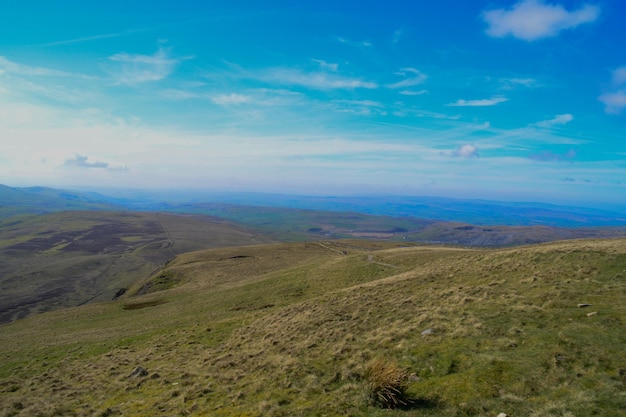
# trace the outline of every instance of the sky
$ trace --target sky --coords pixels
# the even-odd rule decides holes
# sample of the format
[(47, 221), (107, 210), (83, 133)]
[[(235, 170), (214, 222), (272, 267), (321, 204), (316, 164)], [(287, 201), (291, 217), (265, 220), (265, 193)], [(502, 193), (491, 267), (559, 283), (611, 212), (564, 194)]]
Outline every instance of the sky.
[(190, 189), (194, 190), (274, 192), (310, 195), (410, 195), (556, 203), (598, 207), (626, 207), (626, 6), (621, 0), (357, 1), (135, 1), (1, 0), (0, 5), (0, 183), (12, 186), (45, 186), (75, 188)]

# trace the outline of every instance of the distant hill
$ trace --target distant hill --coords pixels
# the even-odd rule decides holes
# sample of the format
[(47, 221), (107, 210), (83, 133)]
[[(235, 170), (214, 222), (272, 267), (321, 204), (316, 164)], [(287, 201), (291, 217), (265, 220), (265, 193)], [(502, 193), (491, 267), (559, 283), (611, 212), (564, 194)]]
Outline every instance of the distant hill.
[(498, 202), (494, 201), (412, 196), (373, 196), (369, 197), (357, 196), (341, 197), (301, 196), (253, 193), (209, 194), (202, 201), (198, 195), (188, 203), (195, 204), (209, 201), (251, 206), (278, 207), (315, 210), (322, 211), (350, 212), (397, 217), (408, 217), (442, 221), (449, 221), (480, 225), (523, 226), (582, 227), (617, 226), (626, 226), (626, 202), (623, 210), (609, 210), (583, 207), (561, 206), (542, 203)]
[(475, 249), (367, 241), (328, 241), (234, 247), (189, 253), (177, 256), (120, 299), (42, 314), (0, 326), (0, 415), (136, 416), (157, 415), (230, 416), (317, 416), (321, 415), (454, 417), (463, 416), (624, 416), (626, 379), (625, 350), (626, 239), (570, 241), (503, 249)]
[[(111, 210), (141, 212), (146, 211), (211, 215), (232, 221), (253, 229), (262, 234), (281, 241), (302, 241), (329, 238), (352, 238), (381, 239), (480, 246), (505, 246), (537, 243), (565, 239), (597, 237), (614, 237), (626, 235), (626, 222), (621, 214), (603, 210), (524, 203), (504, 203), (419, 197), (309, 197), (268, 194), (210, 194), (178, 192), (124, 191), (117, 198), (91, 192), (66, 191), (39, 187), (23, 189), (4, 187), (0, 189), (0, 201), (5, 204), (0, 209), (0, 218), (21, 213), (46, 213), (78, 208), (86, 210)], [(222, 201), (237, 201), (244, 204), (226, 203)]]
[(257, 193), (223, 193), (177, 190), (150, 191), (116, 190), (105, 190), (99, 193), (89, 191), (63, 190), (42, 187), (14, 188), (0, 185), (0, 218), (22, 213), (44, 213), (63, 210), (113, 210), (152, 211), (198, 211), (211, 205), (247, 206), (252, 208), (291, 209), (311, 210), (321, 212), (356, 213), (444, 222), (458, 222), (466, 224), (490, 226), (592, 227), (626, 226), (626, 204), (620, 209), (611, 210), (592, 208), (553, 205), (541, 203), (500, 202), (492, 201), (413, 196), (355, 196), (343, 197), (305, 196)]
[(38, 214), (69, 210), (121, 210), (123, 207), (112, 202), (116, 199), (106, 198), (93, 194), (42, 187), (16, 188), (0, 184), (0, 219), (21, 214)]
[(394, 217), (353, 212), (313, 210), (263, 206), (248, 206), (232, 204), (216, 203), (163, 204), (158, 205), (159, 210), (172, 212), (206, 214), (228, 219), (260, 231), (279, 240), (288, 241), (317, 240), (323, 238), (349, 238), (395, 240), (409, 242), (436, 243), (476, 246), (508, 246), (539, 243), (557, 240), (596, 237), (615, 237), (626, 236), (626, 226), (618, 227), (582, 227), (572, 228), (548, 226), (479, 226), (461, 222), (448, 222), (404, 216)]
[(80, 305), (89, 302), (108, 300), (120, 295), (135, 282), (145, 278), (175, 255), (199, 249), (273, 242), (270, 238), (222, 219), (199, 215), (180, 215), (164, 213), (144, 213), (97, 211), (65, 211), (49, 214), (15, 216), (0, 222), (0, 319), (0, 323), (55, 309)]

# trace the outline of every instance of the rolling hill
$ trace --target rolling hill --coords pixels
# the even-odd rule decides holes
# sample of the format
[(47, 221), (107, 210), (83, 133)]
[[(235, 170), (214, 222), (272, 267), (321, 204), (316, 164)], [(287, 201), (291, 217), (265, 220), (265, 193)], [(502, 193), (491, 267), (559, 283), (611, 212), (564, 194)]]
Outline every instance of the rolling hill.
[(587, 239), (503, 249), (473, 249), (388, 242), (342, 240), (220, 248), (181, 254), (117, 300), (58, 310), (0, 326), (0, 415), (139, 416), (149, 415), (238, 416), (336, 415), (369, 416), (498, 416), (500, 412), (514, 417), (626, 415), (626, 362), (624, 325), (626, 318), (626, 239), (594, 240)]
[(119, 210), (124, 207), (116, 203), (124, 200), (106, 199), (102, 198), (95, 194), (50, 188), (46, 187), (33, 187), (21, 188), (11, 187), (0, 184), (0, 220), (16, 215), (31, 214), (41, 214), (53, 212), (73, 210)]
[(64, 211), (50, 214), (14, 216), (0, 222), (0, 323), (55, 309), (80, 305), (88, 302), (110, 300), (122, 294), (130, 285), (147, 276), (177, 254), (199, 249), (269, 242), (273, 240), (224, 220), (208, 216), (155, 213), (112, 212), (111, 211)]

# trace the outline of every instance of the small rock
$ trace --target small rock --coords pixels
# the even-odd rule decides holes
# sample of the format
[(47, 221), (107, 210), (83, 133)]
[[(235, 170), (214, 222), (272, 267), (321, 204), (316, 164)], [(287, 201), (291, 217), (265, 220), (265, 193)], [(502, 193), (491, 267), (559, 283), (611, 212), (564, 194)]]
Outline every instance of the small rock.
[(509, 417), (508, 414), (504, 413), (499, 413), (497, 417)]
[(421, 332), (421, 336), (422, 335), (424, 336), (433, 334), (433, 329), (431, 328), (429, 328)]
[(148, 375), (148, 371), (142, 367), (139, 366), (135, 368), (135, 370), (128, 376), (131, 377), (143, 377)]
[(591, 304), (584, 303), (580, 303), (579, 305), (578, 303), (578, 308), (582, 308), (591, 306)]
[(591, 317), (596, 315), (599, 313), (596, 311), (592, 312), (591, 312), (587, 314), (587, 317)]

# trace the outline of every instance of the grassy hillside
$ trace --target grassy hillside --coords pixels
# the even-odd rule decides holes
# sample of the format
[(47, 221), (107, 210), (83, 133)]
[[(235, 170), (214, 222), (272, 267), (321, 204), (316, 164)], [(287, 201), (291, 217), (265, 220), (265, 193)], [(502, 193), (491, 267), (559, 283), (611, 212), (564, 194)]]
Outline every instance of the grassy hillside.
[[(0, 327), (0, 416), (143, 416), (147, 415), (240, 416), (346, 415), (417, 416), (564, 416), (626, 416), (626, 346), (625, 321), (626, 240), (582, 240), (498, 250), (476, 250), (358, 241), (340, 241), (254, 246), (210, 250), (180, 255), (142, 285), (144, 295), (42, 314)], [(379, 407), (386, 394), (399, 401), (392, 411)], [(386, 382), (376, 391), (376, 382)]]
[(222, 220), (206, 216), (191, 216), (167, 214), (93, 211), (71, 211), (43, 215), (15, 216), (0, 222), (0, 323), (44, 311), (83, 304), (87, 302), (110, 300), (139, 279), (147, 276), (177, 254), (204, 248), (271, 242), (260, 235)]

